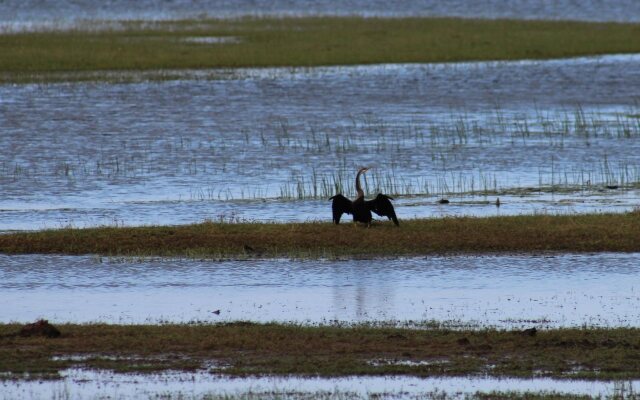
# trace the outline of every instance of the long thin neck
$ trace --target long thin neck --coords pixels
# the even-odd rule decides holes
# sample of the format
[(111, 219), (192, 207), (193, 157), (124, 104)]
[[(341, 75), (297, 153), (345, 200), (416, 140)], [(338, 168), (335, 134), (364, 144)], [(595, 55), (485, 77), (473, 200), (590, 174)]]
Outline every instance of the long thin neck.
[(361, 187), (360, 182), (360, 176), (363, 172), (363, 170), (359, 170), (356, 176), (356, 180), (355, 182), (357, 194), (357, 198), (362, 198), (364, 197), (364, 193)]

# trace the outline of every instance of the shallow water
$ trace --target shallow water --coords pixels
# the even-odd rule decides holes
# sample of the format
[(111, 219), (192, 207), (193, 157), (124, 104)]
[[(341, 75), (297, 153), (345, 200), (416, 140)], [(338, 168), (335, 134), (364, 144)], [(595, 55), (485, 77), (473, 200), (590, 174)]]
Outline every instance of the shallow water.
[[(96, 205), (71, 204), (67, 205), (10, 203), (0, 210), (1, 231), (5, 232), (52, 228), (106, 226), (174, 225), (194, 223), (209, 220), (217, 222), (234, 222), (249, 221), (280, 222), (295, 221), (302, 222), (331, 220), (331, 203), (327, 200), (292, 200), (286, 201), (257, 199), (253, 200), (158, 200), (122, 202), (92, 200)], [(518, 196), (443, 196), (451, 201), (448, 205), (437, 203), (442, 196), (397, 197), (394, 203), (400, 220), (429, 217), (473, 216), (481, 217), (526, 214), (543, 214), (556, 215), (581, 213), (628, 212), (637, 209), (640, 202), (640, 190), (627, 191), (605, 190), (601, 193), (585, 192), (558, 194), (543, 193)], [(388, 223), (386, 218), (374, 216), (374, 220), (383, 223)], [(346, 214), (341, 221), (349, 223), (351, 217)], [(495, 205), (496, 197), (500, 199), (500, 208)]]
[(435, 0), (406, 0), (390, 2), (379, 0), (316, 1), (298, 0), (254, 1), (250, 0), (144, 0), (140, 1), (124, 0), (114, 0), (107, 2), (92, 0), (61, 0), (54, 2), (44, 2), (36, 0), (5, 0), (0, 3), (0, 29), (11, 31), (50, 28), (68, 28), (80, 25), (90, 29), (96, 26), (95, 20), (160, 20), (186, 18), (226, 18), (250, 15), (268, 15), (272, 16), (295, 15), (353, 15), (376, 16), (454, 16), (477, 18), (559, 19), (598, 21), (640, 21), (640, 6), (637, 1), (631, 0), (606, 1), (592, 0), (578, 2), (571, 0), (557, 0), (552, 2), (541, 0), (518, 0), (514, 1), (494, 0), (481, 2), (466, 0), (439, 1)]
[(0, 256), (0, 304), (11, 304), (0, 311), (0, 322), (29, 322), (41, 317), (57, 323), (68, 322), (148, 323), (201, 321), (210, 322), (242, 320), (314, 323), (396, 321), (436, 321), (475, 326), (519, 327), (614, 326), (636, 326), (640, 324), (639, 293), (640, 254), (601, 253), (541, 256), (432, 257), (391, 260), (315, 261), (288, 261), (276, 260), (219, 262), (188, 260), (136, 260), (89, 257), (36, 255)]
[(640, 388), (640, 381), (622, 382), (571, 380), (562, 380), (545, 378), (523, 379), (499, 379), (482, 377), (472, 378), (455, 378), (373, 377), (322, 378), (266, 377), (229, 378), (205, 372), (193, 373), (170, 372), (159, 374), (117, 374), (107, 371), (88, 371), (73, 369), (62, 372), (64, 379), (56, 381), (0, 381), (0, 399), (22, 398), (27, 399), (49, 399), (53, 398), (76, 399), (113, 398), (117, 399), (142, 398), (199, 398), (215, 396), (240, 396), (244, 398), (308, 398), (313, 395), (323, 398), (355, 399), (376, 397), (381, 398), (407, 399), (412, 398), (443, 399), (443, 393), (447, 394), (447, 399), (460, 399), (478, 392), (514, 392), (555, 393), (599, 396), (608, 396), (637, 392)]
[[(432, 216), (437, 210), (432, 202), (451, 193), (555, 185), (579, 188), (566, 207), (545, 195), (526, 202), (511, 198), (502, 213), (531, 212), (531, 204), (541, 204), (534, 212), (608, 209), (626, 211), (638, 203), (638, 193), (598, 192), (609, 184), (621, 185), (640, 181), (640, 121), (637, 110), (640, 75), (637, 55), (564, 60), (412, 65), (390, 65), (297, 69), (234, 70), (224, 79), (191, 79), (167, 82), (0, 85), (0, 230), (77, 226), (188, 223), (209, 219), (290, 220), (329, 219), (326, 201), (288, 201), (300, 197), (325, 199), (339, 190), (351, 193), (354, 170), (363, 164), (376, 167), (367, 174), (367, 192), (428, 193), (417, 201), (428, 207), (412, 207), (400, 216)], [(496, 209), (467, 207), (453, 213), (490, 214)], [(461, 198), (465, 201), (495, 202), (495, 198)]]

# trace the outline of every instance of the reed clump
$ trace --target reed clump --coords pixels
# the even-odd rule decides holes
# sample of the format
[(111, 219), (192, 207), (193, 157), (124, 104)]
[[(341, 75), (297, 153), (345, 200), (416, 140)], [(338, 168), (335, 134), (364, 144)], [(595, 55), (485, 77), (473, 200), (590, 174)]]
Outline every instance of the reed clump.
[(640, 251), (640, 214), (633, 212), (624, 214), (547, 215), (510, 216), (482, 218), (462, 217), (404, 220), (398, 228), (387, 222), (377, 222), (369, 229), (351, 222), (344, 222), (338, 226), (325, 222), (289, 223), (241, 223), (209, 222), (184, 226), (72, 228), (0, 235), (0, 252), (9, 254), (26, 253), (90, 254), (110, 255), (207, 257), (218, 258), (259, 258), (280, 257), (299, 258), (368, 257), (389, 257), (457, 253), (552, 252), (601, 252), (608, 251), (629, 252)]

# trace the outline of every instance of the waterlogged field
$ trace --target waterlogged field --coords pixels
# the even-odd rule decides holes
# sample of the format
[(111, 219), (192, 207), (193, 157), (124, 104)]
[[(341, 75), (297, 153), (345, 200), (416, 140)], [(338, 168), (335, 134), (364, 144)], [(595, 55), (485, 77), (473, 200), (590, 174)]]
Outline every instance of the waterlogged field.
[[(380, 191), (393, 195), (400, 220), (429, 217), (611, 212), (629, 212), (640, 205), (640, 74), (637, 55), (612, 55), (541, 61), (358, 65), (343, 67), (54, 72), (50, 84), (0, 84), (0, 233), (66, 227), (169, 225), (217, 221), (331, 221), (328, 197), (338, 192), (354, 196), (353, 176), (359, 166), (371, 166), (363, 184), (370, 195)], [(631, 398), (640, 388), (637, 366), (639, 311), (638, 253), (467, 255), (337, 261), (333, 260), (260, 259), (261, 245), (252, 242), (236, 260), (45, 255), (0, 255), (0, 398), (405, 398), (516, 398), (529, 391), (537, 398)], [(141, 26), (171, 26), (156, 21), (186, 18), (222, 18), (250, 15), (478, 16), (640, 22), (636, 2), (556, 2), (542, 6), (537, 1), (497, 2), (340, 2), (196, 2), (114, 1), (107, 6), (88, 0), (48, 4), (0, 1), (0, 30), (13, 34), (65, 29), (124, 29), (131, 19)], [(44, 317), (64, 330), (60, 339), (20, 338), (12, 333), (19, 325)], [(238, 38), (186, 37), (192, 46), (216, 46), (237, 43)], [(341, 234), (359, 233), (359, 227), (334, 227)], [(70, 229), (59, 233), (81, 237), (83, 232)], [(407, 223), (393, 233), (404, 234), (413, 226)]]
[[(454, 215), (485, 215), (529, 213), (631, 211), (638, 203), (640, 114), (636, 89), (640, 84), (636, 55), (537, 61), (244, 70), (201, 72), (200, 79), (184, 71), (184, 80), (163, 82), (0, 85), (0, 125), (5, 134), (0, 137), (0, 230), (23, 230), (70, 226), (177, 224), (214, 220), (306, 221), (330, 219), (328, 197), (340, 191), (352, 196), (354, 171), (363, 164), (374, 167), (364, 178), (367, 193), (380, 191), (397, 196), (400, 218)], [(443, 196), (451, 199), (450, 207), (435, 204)], [(497, 196), (502, 200), (500, 210), (494, 206)]]

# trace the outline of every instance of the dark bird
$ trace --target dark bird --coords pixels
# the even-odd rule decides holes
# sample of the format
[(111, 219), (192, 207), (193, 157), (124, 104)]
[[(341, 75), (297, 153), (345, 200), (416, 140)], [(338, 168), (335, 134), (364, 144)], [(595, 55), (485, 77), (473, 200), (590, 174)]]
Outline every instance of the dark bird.
[(369, 168), (362, 167), (357, 173), (355, 182), (357, 195), (356, 199), (352, 201), (341, 194), (337, 194), (329, 199), (333, 201), (332, 204), (333, 220), (335, 224), (339, 224), (342, 215), (345, 213), (353, 215), (354, 222), (361, 222), (370, 227), (372, 218), (372, 211), (380, 216), (386, 216), (389, 220), (393, 220), (395, 225), (400, 226), (393, 206), (390, 200), (394, 198), (380, 193), (372, 200), (365, 200), (363, 191), (360, 184), (360, 178), (361, 174), (365, 173)]

